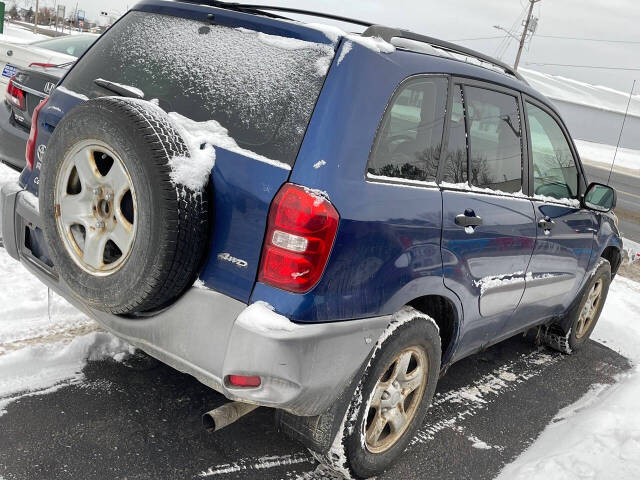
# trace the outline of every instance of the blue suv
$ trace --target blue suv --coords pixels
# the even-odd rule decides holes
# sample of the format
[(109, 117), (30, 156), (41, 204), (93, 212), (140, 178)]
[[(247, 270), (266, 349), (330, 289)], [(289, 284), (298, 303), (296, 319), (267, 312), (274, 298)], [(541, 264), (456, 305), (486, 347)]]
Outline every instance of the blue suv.
[(568, 353), (584, 345), (595, 325), (621, 258), (622, 244), (613, 212), (617, 195), (608, 185), (588, 184), (573, 142), (556, 109), (509, 67), (494, 59), (450, 43), (398, 29), (370, 25), (362, 34), (349, 34), (332, 27), (292, 21), (262, 8), (220, 2), (144, 0), (127, 13), (77, 61), (50, 96), (36, 108), (20, 182), (1, 186), (2, 231), (6, 250), (40, 279), (110, 331), (158, 359), (193, 376), (235, 402), (204, 416), (209, 426), (217, 429), (257, 406), (275, 407), (278, 425), (334, 469), (359, 478), (383, 472), (402, 452), (422, 421), (440, 377), (453, 362), (521, 332), (534, 328), (540, 341)]

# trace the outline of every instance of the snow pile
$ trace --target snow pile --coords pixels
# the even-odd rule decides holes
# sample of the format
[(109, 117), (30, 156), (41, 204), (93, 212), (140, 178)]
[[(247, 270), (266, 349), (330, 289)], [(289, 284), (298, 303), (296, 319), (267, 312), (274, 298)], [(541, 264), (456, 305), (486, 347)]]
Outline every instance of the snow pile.
[[(597, 86), (560, 76), (556, 76), (532, 70), (520, 68), (519, 71), (525, 78), (531, 86), (549, 98), (624, 114), (629, 100), (629, 92), (623, 92), (602, 86)], [(640, 95), (633, 95), (629, 110), (629, 115), (640, 116)]]
[(601, 317), (592, 336), (596, 340), (618, 351), (632, 360), (635, 366), (631, 372), (620, 375), (618, 383), (612, 386), (596, 385), (584, 398), (567, 408), (563, 409), (529, 449), (500, 473), (499, 480), (545, 480), (549, 478), (576, 479), (630, 479), (640, 478), (640, 386), (640, 284), (618, 276), (613, 283)]
[(640, 171), (640, 151), (638, 150), (623, 148), (618, 148), (617, 153), (615, 146), (573, 139), (580, 156), (582, 162), (591, 162), (598, 163), (610, 168), (615, 155), (615, 167), (619, 167)]
[[(4, 249), (0, 248), (0, 306), (0, 355), (39, 341), (68, 338), (79, 333), (85, 333), (97, 328), (97, 324), (78, 311), (62, 298), (50, 292), (26, 270), (24, 266), (9, 256)], [(0, 169), (0, 177), (5, 178), (5, 169), (9, 178), (14, 173), (2, 165)]]
[[(184, 157), (174, 158), (171, 163), (173, 174), (178, 178), (191, 182), (195, 179), (202, 180), (206, 170), (207, 179), (215, 161), (215, 153), (213, 146), (222, 148), (241, 155), (288, 170), (292, 169), (288, 164), (270, 159), (239, 146), (235, 140), (229, 135), (228, 130), (213, 119), (203, 122), (196, 122), (175, 112), (170, 112), (168, 115), (177, 131), (181, 134), (190, 151), (191, 158), (188, 168), (181, 166), (180, 162)], [(184, 182), (177, 182), (187, 186)]]
[(18, 44), (25, 44), (40, 40), (51, 38), (41, 34), (34, 34), (32, 30), (15, 25), (10, 24), (5, 22), (4, 27), (4, 33), (0, 35), (0, 41)]
[[(394, 46), (379, 37), (371, 37), (348, 33), (337, 27), (320, 23), (307, 23), (306, 26), (322, 32), (332, 43), (336, 44), (341, 37), (347, 40), (360, 45), (377, 53), (391, 53), (396, 50)], [(350, 46), (346, 53), (343, 51), (344, 55), (339, 61), (344, 58), (351, 48)]]
[(640, 261), (640, 243), (638, 243), (628, 239), (623, 239), (623, 247), (629, 261), (632, 262)]
[(213, 120), (206, 122), (196, 122), (174, 112), (168, 115), (173, 120), (173, 125), (184, 141), (189, 151), (189, 157), (181, 156), (175, 156), (168, 161), (171, 168), (171, 180), (176, 184), (182, 185), (194, 191), (200, 191), (207, 183), (215, 162), (216, 155), (213, 145), (219, 137), (219, 133), (223, 132), (226, 136), (226, 130), (217, 122)]
[(291, 332), (301, 327), (292, 322), (286, 317), (275, 312), (274, 307), (263, 301), (257, 301), (244, 309), (236, 319), (236, 324), (245, 326), (252, 330), (265, 333), (276, 332)]
[(112, 357), (119, 361), (127, 353), (133, 353), (132, 347), (110, 334), (103, 332), (94, 332), (87, 335), (77, 337), (69, 343), (59, 343), (39, 344), (25, 348), (0, 356), (0, 415), (6, 412), (5, 408), (10, 403), (22, 397), (49, 393), (67, 385), (80, 382), (83, 378), (82, 370), (87, 360), (99, 360)]

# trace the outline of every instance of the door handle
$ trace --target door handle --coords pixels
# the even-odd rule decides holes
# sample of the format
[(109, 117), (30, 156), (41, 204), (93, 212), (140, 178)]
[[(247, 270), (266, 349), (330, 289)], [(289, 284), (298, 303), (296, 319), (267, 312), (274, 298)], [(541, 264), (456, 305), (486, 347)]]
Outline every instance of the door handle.
[(464, 228), (471, 227), (477, 227), (483, 223), (482, 217), (476, 216), (473, 210), (468, 209), (462, 214), (456, 216), (455, 221), (456, 224)]
[(545, 234), (547, 234), (552, 230), (555, 225), (555, 223), (551, 218), (547, 217), (546, 217), (539, 220), (538, 225), (541, 228), (545, 231)]

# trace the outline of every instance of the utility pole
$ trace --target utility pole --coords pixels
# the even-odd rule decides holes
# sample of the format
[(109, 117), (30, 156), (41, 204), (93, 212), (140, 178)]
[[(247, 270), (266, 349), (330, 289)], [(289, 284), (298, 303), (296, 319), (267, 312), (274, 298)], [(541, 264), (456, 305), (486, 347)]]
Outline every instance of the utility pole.
[(521, 56), (529, 30), (532, 17), (533, 10), (534, 4), (541, 0), (529, 0), (530, 5), (528, 13), (523, 32), (521, 37), (517, 54), (514, 66), (514, 70), (517, 71)]
[(34, 28), (33, 33), (36, 34), (37, 34), (38, 19), (39, 1), (40, 0), (36, 0), (35, 16), (34, 23)]

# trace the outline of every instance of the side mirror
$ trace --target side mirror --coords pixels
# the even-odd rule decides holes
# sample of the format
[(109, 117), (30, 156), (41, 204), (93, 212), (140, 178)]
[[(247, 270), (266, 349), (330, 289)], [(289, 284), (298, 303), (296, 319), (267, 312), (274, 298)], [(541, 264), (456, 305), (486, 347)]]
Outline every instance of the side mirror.
[(615, 208), (617, 200), (617, 196), (616, 192), (612, 187), (595, 182), (590, 184), (584, 196), (583, 205), (586, 208), (600, 212), (608, 212)]

